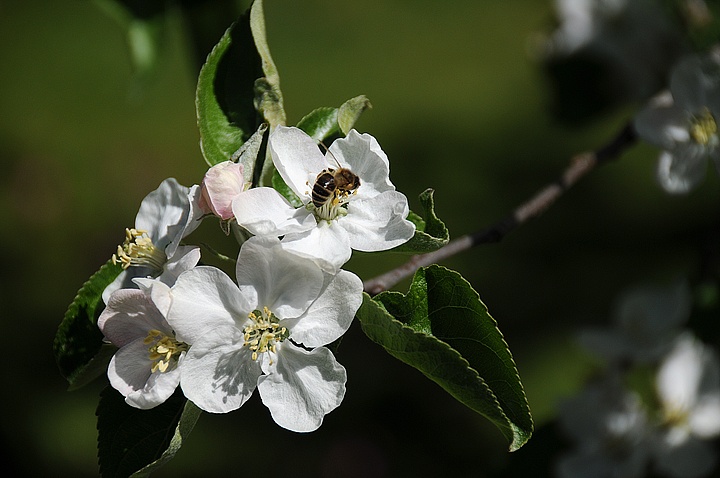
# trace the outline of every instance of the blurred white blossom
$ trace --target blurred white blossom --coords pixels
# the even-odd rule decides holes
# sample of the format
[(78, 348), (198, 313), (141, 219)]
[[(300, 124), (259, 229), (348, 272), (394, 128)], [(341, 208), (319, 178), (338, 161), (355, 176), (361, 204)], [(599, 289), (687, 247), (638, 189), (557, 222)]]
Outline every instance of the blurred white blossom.
[(706, 440), (720, 436), (720, 363), (714, 351), (706, 346), (688, 332), (679, 337), (674, 348), (661, 364), (656, 379), (656, 386), (661, 408), (661, 426), (656, 437), (654, 451), (656, 468), (665, 475), (680, 478), (689, 478), (707, 476), (717, 464), (717, 457), (714, 449)]
[(559, 424), (567, 436), (574, 440), (575, 448), (560, 458), (556, 464), (556, 475), (560, 478), (638, 478), (644, 476), (650, 456), (650, 446), (648, 430), (648, 419), (639, 397), (634, 393), (625, 390), (617, 376), (608, 376), (599, 381), (591, 383), (579, 394), (561, 404), (559, 418)]
[(636, 116), (634, 124), (638, 134), (642, 139), (663, 149), (659, 159), (657, 176), (662, 188), (671, 193), (687, 193), (705, 178), (708, 158), (711, 158), (720, 173), (720, 140), (717, 121), (720, 116), (720, 52), (715, 51), (705, 55), (688, 57), (679, 62), (673, 70), (670, 81), (670, 90), (656, 97), (642, 110)]
[(667, 286), (638, 286), (625, 292), (615, 305), (612, 328), (602, 327), (588, 328), (579, 333), (579, 342), (587, 349), (597, 355), (610, 361), (627, 361), (633, 363), (648, 363), (657, 361), (668, 353), (681, 329), (689, 318), (691, 305), (691, 293), (686, 281), (678, 281)]

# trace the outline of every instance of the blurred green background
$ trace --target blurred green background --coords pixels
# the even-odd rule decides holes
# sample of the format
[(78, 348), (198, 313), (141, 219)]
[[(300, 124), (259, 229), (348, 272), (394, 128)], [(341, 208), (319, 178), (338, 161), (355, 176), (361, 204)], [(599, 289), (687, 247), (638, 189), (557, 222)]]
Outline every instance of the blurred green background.
[[(2, 436), (5, 447), (3, 470), (14, 476), (97, 476), (94, 409), (105, 379), (72, 393), (54, 365), (51, 340), (78, 287), (114, 252), (143, 197), (169, 175), (186, 185), (200, 182), (205, 169), (195, 123), (194, 90), (197, 68), (179, 15), (169, 17), (167, 43), (153, 76), (142, 80), (134, 76), (123, 28), (92, 1), (0, 1), (0, 236), (2, 321), (7, 339), (3, 348)], [(490, 423), (461, 405), (416, 371), (396, 361), (365, 337), (355, 323), (340, 347), (339, 360), (349, 372), (346, 399), (315, 434), (299, 435), (278, 428), (256, 396), (238, 412), (220, 416), (203, 415), (179, 455), (156, 476), (252, 476), (266, 472), (328, 477), (496, 476), (512, 462), (550, 449), (543, 431), (551, 427), (556, 401), (577, 389), (592, 363), (572, 345), (572, 336), (582, 324), (607, 324), (614, 299), (624, 288), (639, 282), (662, 282), (681, 276), (696, 278), (705, 264), (708, 247), (717, 253), (720, 204), (720, 182), (714, 173), (688, 197), (669, 197), (654, 183), (655, 150), (642, 144), (581, 182), (540, 218), (515, 231), (500, 244), (482, 246), (445, 262), (472, 283), (498, 322), (515, 357), (539, 432), (521, 451), (509, 456), (503, 438)], [(374, 107), (360, 118), (357, 129), (374, 134), (391, 159), (391, 179), (418, 210), (417, 195), (427, 187), (436, 188), (436, 211), (456, 237), (491, 225), (558, 175), (574, 153), (601, 146), (632, 116), (633, 107), (578, 125), (562, 125), (551, 117), (548, 80), (529, 53), (533, 37), (553, 27), (551, 2), (522, 0), (500, 2), (379, 0), (362, 2), (267, 0), (265, 8), (269, 43), (280, 73), (289, 125), (318, 106), (336, 106), (360, 93), (368, 96)], [(403, 258), (360, 256), (346, 266), (367, 280)], [(219, 235), (219, 231), (205, 228), (200, 234)]]

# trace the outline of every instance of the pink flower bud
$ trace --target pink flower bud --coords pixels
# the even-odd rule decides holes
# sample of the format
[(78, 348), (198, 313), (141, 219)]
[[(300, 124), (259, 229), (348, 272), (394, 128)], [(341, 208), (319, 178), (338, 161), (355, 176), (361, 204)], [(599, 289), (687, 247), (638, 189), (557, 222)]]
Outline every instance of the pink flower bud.
[(224, 220), (227, 220), (233, 217), (232, 204), (233, 199), (244, 190), (243, 165), (232, 161), (226, 161), (212, 166), (206, 173), (201, 185), (201, 197), (199, 201), (199, 205), (204, 212), (213, 214)]

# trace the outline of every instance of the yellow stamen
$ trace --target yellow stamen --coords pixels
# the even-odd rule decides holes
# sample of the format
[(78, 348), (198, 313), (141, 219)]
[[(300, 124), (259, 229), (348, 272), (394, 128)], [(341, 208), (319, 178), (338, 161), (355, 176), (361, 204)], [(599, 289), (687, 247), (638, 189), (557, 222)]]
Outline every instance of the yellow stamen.
[(695, 142), (704, 146), (711, 142), (715, 138), (718, 131), (717, 123), (711, 112), (706, 107), (700, 116), (693, 118), (690, 130), (691, 137)]
[[(258, 360), (259, 354), (269, 352), (276, 353), (276, 343), (281, 342), (289, 336), (289, 331), (284, 327), (280, 326), (278, 318), (265, 306), (262, 311), (256, 310), (247, 315), (253, 322), (244, 328), (244, 346), (249, 347), (252, 352), (251, 356), (254, 361)], [(273, 363), (272, 356), (269, 364)]]
[(160, 371), (161, 373), (167, 371), (171, 363), (177, 361), (181, 353), (188, 350), (188, 345), (183, 342), (177, 341), (174, 337), (167, 335), (156, 329), (151, 329), (143, 342), (147, 345), (154, 344), (148, 350), (150, 360), (155, 361), (150, 371), (153, 373)]
[(167, 259), (165, 253), (154, 245), (146, 230), (131, 229), (126, 229), (126, 237), (122, 246), (118, 245), (117, 253), (112, 256), (112, 260), (114, 264), (121, 263), (124, 270), (132, 266), (143, 266), (150, 267), (156, 270), (161, 271)]

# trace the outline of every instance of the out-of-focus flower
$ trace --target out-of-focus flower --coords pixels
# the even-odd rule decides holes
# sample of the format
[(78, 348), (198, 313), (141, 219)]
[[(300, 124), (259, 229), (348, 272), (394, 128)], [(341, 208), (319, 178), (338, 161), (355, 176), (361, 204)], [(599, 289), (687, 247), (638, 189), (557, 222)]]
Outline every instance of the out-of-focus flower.
[(660, 155), (657, 172), (658, 179), (662, 187), (670, 193), (687, 193), (702, 181), (706, 174), (708, 157), (712, 159), (716, 167), (720, 173), (720, 139), (717, 122), (720, 117), (720, 52), (715, 51), (705, 55), (688, 57), (679, 62), (672, 72), (670, 83), (670, 91), (662, 94), (652, 100), (647, 107), (640, 111), (633, 122), (640, 137), (664, 150)]
[(631, 363), (649, 363), (658, 361), (670, 351), (682, 327), (689, 318), (691, 306), (691, 293), (686, 281), (678, 281), (668, 286), (639, 286), (627, 291), (617, 303), (613, 316), (614, 327), (610, 328), (587, 328), (580, 333), (578, 339), (581, 345), (598, 356), (613, 362), (627, 361)]
[(619, 95), (626, 99), (644, 99), (654, 94), (661, 88), (666, 75), (683, 49), (680, 34), (665, 8), (658, 0), (555, 0), (555, 7), (559, 24), (557, 28), (542, 45), (542, 53), (546, 59), (559, 60), (573, 56), (586, 59), (580, 64), (587, 67), (589, 63), (603, 65), (612, 77), (612, 86), (623, 90)]
[(560, 405), (559, 423), (564, 433), (575, 441), (575, 449), (560, 458), (556, 465), (556, 473), (559, 478), (605, 478), (610, 477), (639, 478), (644, 476), (650, 455), (647, 415), (637, 395), (624, 389), (618, 377), (612, 376), (590, 384), (578, 395)]
[(655, 441), (655, 465), (665, 475), (680, 478), (689, 478), (707, 476), (717, 464), (717, 457), (714, 448), (705, 441), (720, 435), (720, 362), (714, 352), (688, 333), (683, 335), (678, 339), (675, 347), (661, 364), (656, 379), (656, 386), (661, 408), (662, 424)]

